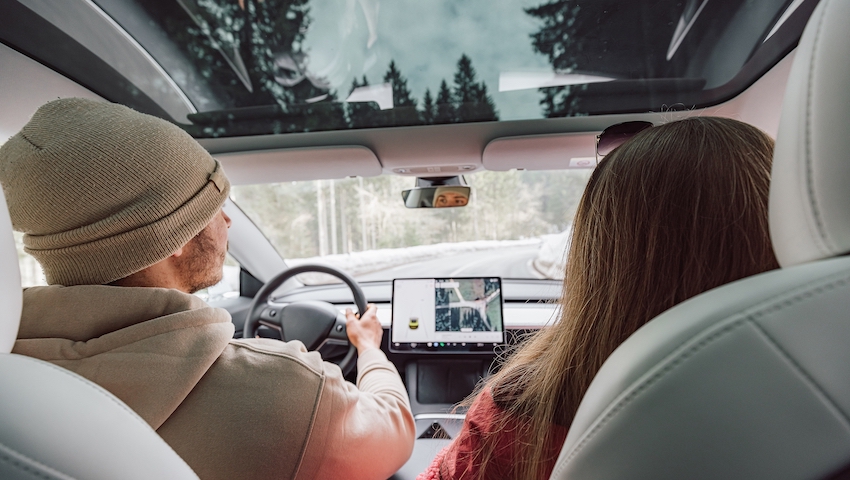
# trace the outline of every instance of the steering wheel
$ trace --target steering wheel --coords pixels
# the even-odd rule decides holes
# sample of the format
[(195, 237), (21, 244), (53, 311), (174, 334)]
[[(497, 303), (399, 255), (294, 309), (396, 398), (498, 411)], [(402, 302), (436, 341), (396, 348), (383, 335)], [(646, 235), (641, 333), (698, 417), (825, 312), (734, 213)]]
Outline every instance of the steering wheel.
[(255, 296), (251, 304), (243, 329), (243, 338), (255, 338), (261, 324), (279, 331), (283, 341), (298, 340), (302, 341), (308, 350), (316, 350), (326, 343), (348, 345), (348, 352), (338, 364), (344, 375), (348, 375), (354, 368), (356, 357), (356, 348), (348, 340), (346, 328), (346, 317), (334, 306), (324, 301), (310, 300), (299, 301), (281, 306), (269, 304), (269, 296), (288, 279), (305, 272), (319, 272), (334, 276), (342, 280), (350, 289), (359, 313), (366, 312), (366, 300), (363, 291), (354, 279), (346, 273), (325, 265), (307, 264), (285, 270), (266, 283)]

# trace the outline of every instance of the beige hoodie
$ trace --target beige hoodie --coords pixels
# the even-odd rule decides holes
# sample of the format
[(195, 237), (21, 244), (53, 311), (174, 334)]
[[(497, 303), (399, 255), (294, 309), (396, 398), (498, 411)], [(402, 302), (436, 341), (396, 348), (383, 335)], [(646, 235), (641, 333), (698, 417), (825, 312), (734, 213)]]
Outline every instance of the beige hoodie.
[(379, 349), (367, 350), (358, 360), (358, 388), (344, 380), (338, 367), (322, 361), (318, 353), (306, 351), (301, 343), (258, 339), (232, 341), (233, 327), (227, 311), (210, 307), (195, 296), (168, 289), (95, 286), (26, 288), (20, 331), (13, 352), (46, 360), (75, 372), (108, 389), (145, 419), (203, 479), (266, 478), (297, 479), (385, 479), (404, 463), (412, 451), (415, 427), (405, 389), (396, 370)]

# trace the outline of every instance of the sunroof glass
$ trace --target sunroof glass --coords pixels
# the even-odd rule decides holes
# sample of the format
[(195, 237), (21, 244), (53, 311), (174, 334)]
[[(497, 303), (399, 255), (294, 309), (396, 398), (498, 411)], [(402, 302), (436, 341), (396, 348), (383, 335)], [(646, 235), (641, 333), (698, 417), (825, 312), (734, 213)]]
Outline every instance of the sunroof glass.
[(753, 81), (738, 75), (744, 65), (759, 60), (760, 67), (747, 70), (755, 77), (793, 48), (794, 35), (776, 35), (774, 30), (804, 23), (811, 0), (792, 12), (789, 0), (731, 0), (723, 3), (700, 0), (661, 0), (625, 2), (618, 0), (499, 0), (390, 2), (329, 0), (94, 0), (152, 55), (197, 108), (198, 114), (176, 120), (197, 136), (235, 135), (528, 119), (627, 112), (641, 112), (699, 106), (728, 99)]

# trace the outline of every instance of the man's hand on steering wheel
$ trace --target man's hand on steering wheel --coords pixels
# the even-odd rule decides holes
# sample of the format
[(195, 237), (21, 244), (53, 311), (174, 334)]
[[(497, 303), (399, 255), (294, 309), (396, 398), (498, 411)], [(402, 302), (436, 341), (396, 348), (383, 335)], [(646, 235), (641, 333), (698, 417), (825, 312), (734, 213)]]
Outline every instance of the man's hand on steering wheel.
[(365, 313), (359, 317), (349, 308), (346, 309), (347, 324), (346, 325), (347, 333), (350, 343), (354, 345), (360, 355), (367, 350), (373, 348), (380, 348), (383, 333), (383, 329), (376, 315), (377, 307), (373, 304), (368, 304)]
[[(308, 350), (316, 350), (328, 342), (347, 345), (348, 351), (338, 364), (346, 376), (352, 372), (356, 364), (357, 353), (375, 347), (379, 348), (382, 336), (382, 331), (377, 319), (374, 305), (368, 312), (365, 296), (361, 288), (354, 279), (347, 274), (326, 265), (306, 264), (285, 270), (267, 282), (256, 294), (248, 310), (243, 328), (243, 338), (255, 338), (261, 325), (278, 330), (283, 341), (298, 340), (302, 341)], [(283, 305), (268, 302), (271, 294), (285, 282), (294, 276), (306, 272), (321, 272), (337, 277), (345, 283), (351, 291), (354, 302), (360, 312), (365, 312), (363, 320), (357, 320), (353, 314), (349, 313), (347, 321), (335, 305), (317, 300), (302, 300)], [(347, 323), (351, 320), (357, 333), (353, 335), (348, 334)]]

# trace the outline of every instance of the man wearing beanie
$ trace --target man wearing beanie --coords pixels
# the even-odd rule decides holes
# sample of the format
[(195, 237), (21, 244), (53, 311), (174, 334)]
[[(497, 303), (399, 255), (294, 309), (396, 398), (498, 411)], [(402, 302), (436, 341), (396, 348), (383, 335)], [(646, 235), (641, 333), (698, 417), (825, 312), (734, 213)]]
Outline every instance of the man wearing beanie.
[(146, 420), (203, 479), (266, 478), (386, 479), (405, 463), (412, 450), (415, 428), (406, 392), (396, 369), (379, 349), (382, 331), (372, 305), (359, 320), (348, 312), (348, 335), (359, 354), (357, 386), (346, 382), (337, 366), (323, 362), (317, 352), (307, 352), (301, 343), (258, 339), (232, 339), (234, 327), (226, 310), (210, 307), (191, 293), (220, 281), (230, 220), (221, 209), (231, 185), (220, 166), (191, 136), (168, 122), (118, 105), (79, 99), (61, 99), (42, 106), (24, 128), (0, 147), (0, 178), (15, 229), (24, 232), (25, 249), (42, 264), (49, 286), (25, 289), (22, 319), (14, 353), (40, 358), (80, 374), (112, 392)]

